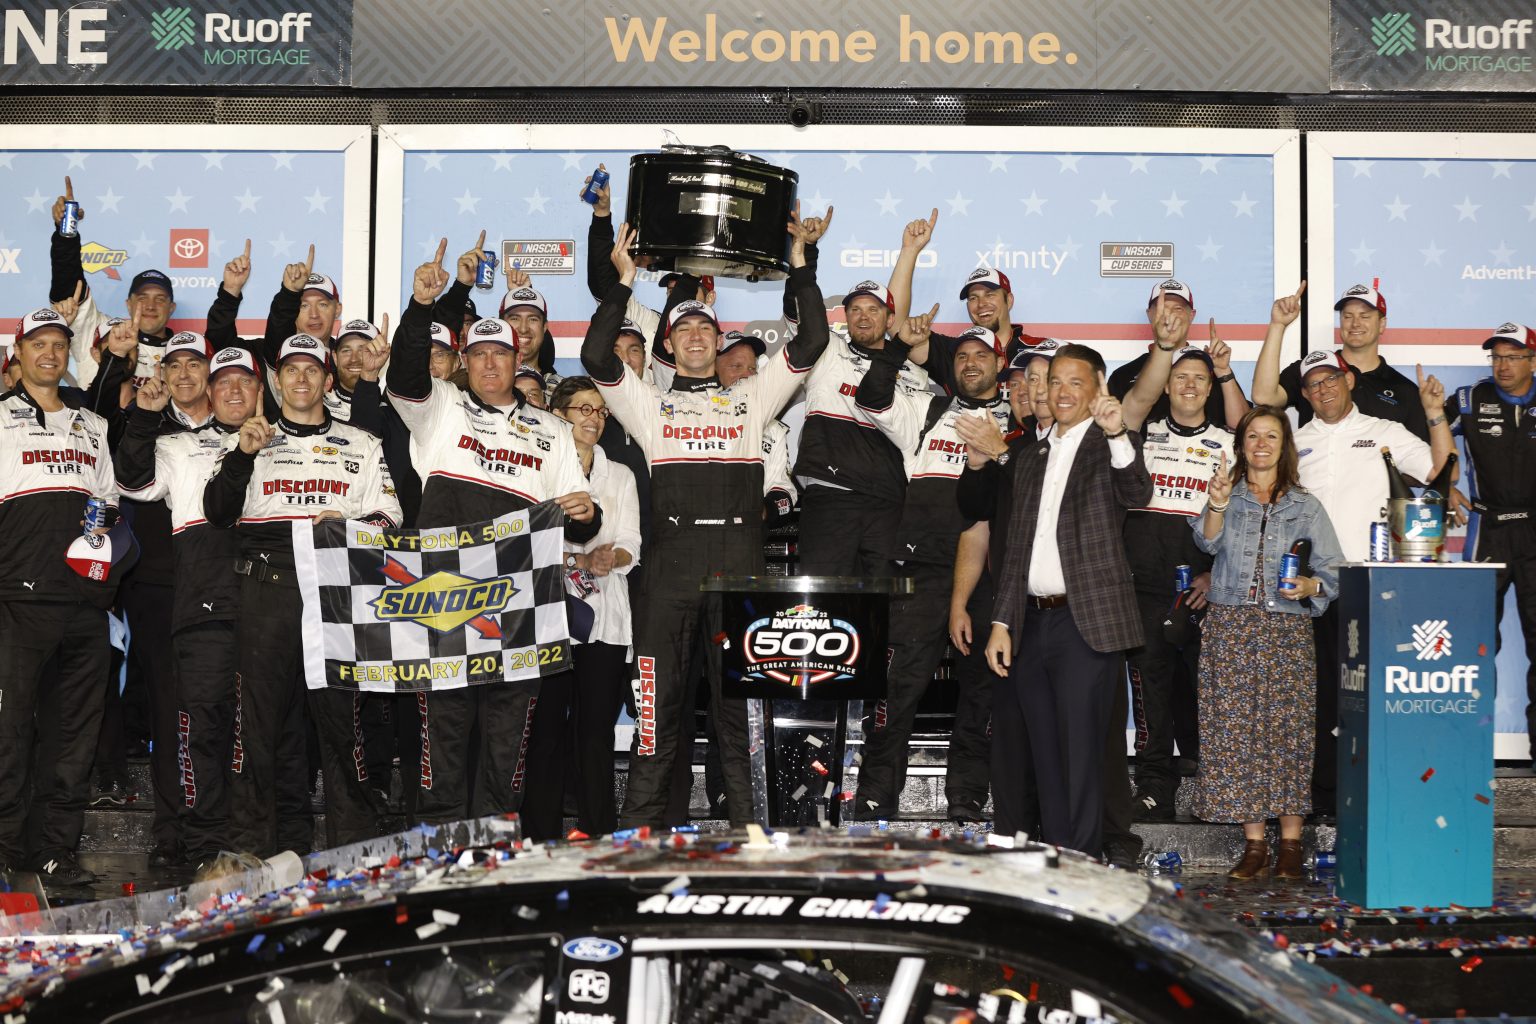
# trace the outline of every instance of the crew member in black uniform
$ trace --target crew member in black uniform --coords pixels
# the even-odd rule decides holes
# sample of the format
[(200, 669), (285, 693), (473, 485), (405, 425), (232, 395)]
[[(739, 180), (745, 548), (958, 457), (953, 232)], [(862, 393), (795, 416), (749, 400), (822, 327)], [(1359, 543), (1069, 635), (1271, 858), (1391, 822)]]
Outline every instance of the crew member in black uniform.
[[(1418, 397), (1419, 385), (1389, 365), (1378, 351), (1387, 323), (1387, 302), (1373, 281), (1372, 285), (1357, 284), (1346, 289), (1333, 308), (1339, 313), (1338, 353), (1354, 378), (1353, 402), (1364, 415), (1401, 423), (1427, 444), (1430, 439), (1429, 425)], [(1307, 282), (1303, 281), (1295, 294), (1276, 299), (1272, 306), (1270, 323), (1254, 370), (1253, 401), (1297, 411), (1300, 426), (1309, 423), (1315, 413), (1304, 397), (1299, 359), (1281, 370), (1279, 364), (1281, 340), (1288, 326), (1298, 318)]]
[[(306, 707), (320, 742), (326, 810), (326, 844), (329, 848), (377, 835), (379, 809), (366, 772), (361, 746), (361, 693), (326, 689), (306, 689), (303, 665), (302, 600), (296, 581), (291, 522), (336, 518), (364, 520), (381, 526), (398, 525), (401, 515), (378, 438), (352, 425), (332, 420), (322, 400), (331, 378), (326, 342), (306, 334), (295, 334), (280, 347), (275, 367), (283, 410), (274, 424), (259, 411), (242, 425), (204, 489), (204, 515), (215, 527), (234, 528), (242, 554), (233, 569), (240, 579), (240, 739), (250, 775), (241, 774), (258, 791), (274, 792), (284, 805), (307, 799), (307, 785), (294, 794), (292, 769), (276, 762), (285, 731), (302, 732)], [(277, 848), (267, 829), (276, 808), (239, 806), (234, 836), (243, 848), (266, 854)], [(388, 347), (380, 344), (369, 355), (382, 363)]]
[[(662, 825), (674, 761), (692, 746), (691, 711), (683, 702), (699, 635), (710, 641), (721, 629), (719, 597), (699, 594), (698, 579), (711, 574), (744, 575), (762, 572), (763, 431), (789, 400), (828, 342), (825, 317), (807, 317), (800, 332), (758, 373), (722, 390), (714, 370), (722, 334), (712, 309), (675, 287), (664, 312), (665, 347), (676, 363), (676, 374), (667, 392), (643, 382), (613, 351), (634, 280), (633, 233), (625, 224), (611, 253), (620, 277), (599, 306), (584, 340), (581, 360), (619, 419), (640, 443), (651, 465), (652, 537), (643, 592), (636, 597), (635, 651), (638, 718), (621, 826)], [(720, 647), (709, 641), (704, 647), (716, 732), (721, 742), (728, 815), (736, 825), (752, 820), (745, 710), (740, 703), (720, 701)], [(790, 279), (800, 309), (824, 309), (821, 293), (806, 265), (805, 248), (825, 231), (828, 221), (791, 219)]]
[[(107, 502), (109, 517), (115, 521), (118, 492), (112, 468), (105, 420), (83, 408), (83, 394), (60, 384), (69, 362), (71, 332), (61, 315), (45, 307), (23, 317), (17, 327), (13, 358), (21, 368), (20, 382), (0, 396), (0, 535), (7, 547), (0, 559), (0, 782), (0, 864), (8, 868), (34, 867), (47, 885), (80, 885), (95, 881), (94, 874), (80, 865), (73, 854), (80, 838), (110, 656), (106, 610), (111, 604), (118, 580), (93, 581), (71, 571), (65, 552), (81, 532), (86, 502), (93, 497)], [(39, 721), (54, 721), (53, 757), (32, 763)], [(38, 828), (28, 851), (25, 833), (29, 805)]]
[[(853, 813), (864, 820), (894, 817), (905, 780), (909, 741), (919, 703), (944, 654), (956, 554), (961, 535), (974, 524), (961, 515), (954, 489), (966, 462), (966, 445), (956, 430), (962, 417), (990, 417), (1000, 434), (1007, 431), (1010, 407), (998, 388), (1003, 343), (987, 328), (972, 327), (958, 338), (953, 359), (956, 397), (898, 394), (895, 377), (910, 345), (925, 343), (937, 305), (930, 314), (907, 320), (879, 354), (858, 388), (857, 401), (904, 456), (910, 480), (891, 556), (893, 573), (914, 578), (914, 596), (892, 604), (886, 697), (876, 704), (868, 729)], [(985, 673), (959, 679), (956, 727), (950, 743), (949, 779), (960, 798), (952, 816), (979, 822), (987, 788), (985, 729), (993, 686)]]
[(1467, 454), (1468, 498), (1446, 496), (1463, 512), (1470, 512), (1464, 559), (1505, 564), (1497, 573), (1497, 621), (1502, 622), (1507, 593), (1512, 585), (1528, 660), (1526, 717), (1532, 760), (1536, 766), (1536, 420), (1531, 407), (1536, 397), (1532, 360), (1536, 355), (1536, 329), (1510, 321), (1498, 327), (1482, 346), (1489, 354), (1493, 374), (1473, 385), (1459, 388), (1445, 407), (1455, 432), (1463, 438)]
[[(1194, 294), (1187, 284), (1170, 278), (1154, 286), (1147, 302), (1147, 318), (1154, 328), (1154, 339), (1146, 352), (1119, 367), (1109, 376), (1110, 393), (1124, 402), (1149, 362), (1155, 348), (1174, 354), (1189, 346), (1189, 331), (1195, 313)], [(1215, 320), (1209, 322), (1209, 345), (1213, 359), (1219, 355), (1222, 361), (1214, 364), (1216, 376), (1205, 408), (1205, 418), (1212, 423), (1234, 428), (1250, 406), (1230, 367), (1230, 349), (1224, 344), (1218, 345)], [(1146, 422), (1167, 419), (1169, 415), (1169, 398), (1160, 385), (1156, 390), (1155, 402), (1146, 416)]]
[[(229, 777), (236, 757), (235, 724), (239, 705), (238, 668), (239, 577), (230, 571), (241, 552), (234, 532), (213, 527), (203, 514), (203, 492), (219, 457), (244, 422), (255, 413), (261, 392), (261, 369), (252, 352), (229, 347), (212, 356), (207, 386), (214, 420), (196, 429), (167, 429), (175, 403), (165, 382), (153, 378), (141, 388), (113, 460), (124, 495), (140, 502), (165, 502), (171, 516), (173, 571), (177, 581), (171, 606), (171, 644), (176, 694), (171, 716), (176, 728), (167, 740), (177, 759), (174, 808), (179, 815), (182, 846), (188, 863), (205, 864), (222, 850), (235, 848), (228, 830), (230, 812)], [(174, 365), (183, 334), (171, 340), (165, 365)], [(308, 806), (300, 808), (306, 835), (311, 826)], [(303, 758), (302, 739), (294, 753)], [(293, 823), (282, 822), (280, 833)]]
[[(553, 499), (567, 514), (566, 537), (581, 544), (595, 536), (601, 524), (601, 513), (590, 495), (568, 425), (556, 415), (530, 406), (513, 384), (519, 360), (519, 337), (504, 319), (489, 318), (476, 322), (461, 341), (468, 386), (464, 390), (430, 374), (431, 326), (435, 308), (456, 308), (475, 280), (482, 242), (458, 258), (456, 284), (444, 294), (450, 276), (444, 266), (445, 238), (434, 259), (415, 270), (412, 301), (402, 315), (387, 375), (388, 399), (411, 429), (425, 478), (419, 524), (421, 528), (480, 523)], [(431, 823), (522, 809), (527, 831), (542, 839), (561, 835), (559, 807), (563, 786), (560, 764), (523, 764), (540, 687), (570, 685), (571, 672), (532, 682), (511, 682), (418, 693), (422, 746), (419, 764), (408, 774), (416, 789), (416, 814)], [(523, 805), (536, 788), (554, 800)], [(472, 741), (478, 743), (478, 763), (471, 763)]]

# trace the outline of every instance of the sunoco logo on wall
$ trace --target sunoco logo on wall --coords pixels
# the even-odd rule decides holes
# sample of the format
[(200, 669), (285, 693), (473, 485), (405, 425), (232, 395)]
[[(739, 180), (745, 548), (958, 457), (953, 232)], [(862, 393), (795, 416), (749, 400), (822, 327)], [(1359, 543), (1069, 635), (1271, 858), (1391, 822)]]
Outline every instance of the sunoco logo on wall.
[(1416, 3), (1399, 0), (1334, 0), (1332, 7), (1334, 45), (1332, 87), (1336, 89), (1410, 89), (1506, 91), (1536, 90), (1536, 21), (1531, 17), (1529, 4), (1513, 0), (1438, 0)]

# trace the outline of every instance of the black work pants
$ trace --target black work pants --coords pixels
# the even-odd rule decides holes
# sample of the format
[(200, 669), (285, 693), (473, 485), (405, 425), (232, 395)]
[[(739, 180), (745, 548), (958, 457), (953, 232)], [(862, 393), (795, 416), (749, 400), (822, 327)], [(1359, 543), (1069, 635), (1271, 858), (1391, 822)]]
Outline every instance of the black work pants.
[(948, 745), (945, 783), (946, 797), (950, 803), (974, 802), (979, 805), (986, 804), (990, 783), (991, 721), (993, 691), (1000, 680), (985, 663), (985, 646), (990, 635), (993, 592), (990, 574), (984, 574), (967, 603), (973, 637), (969, 656), (954, 652), (957, 701), (953, 731)]
[(527, 780), (527, 758), (539, 688), (538, 680), (497, 683), (417, 694), (422, 723), (416, 815), (424, 821), (436, 824), (474, 817), (521, 811)]
[(150, 770), (153, 793), (153, 837), (156, 849), (180, 853), (181, 842), (178, 809), (182, 802), (179, 763), (178, 706), (171, 626), (173, 588), (163, 584), (138, 582), (131, 577), (122, 589), (121, 601), (130, 630), (128, 657), (137, 665), (146, 696), (150, 737)]
[(800, 516), (796, 550), (800, 575), (815, 575), (878, 577), (892, 575), (889, 560), (896, 548), (896, 533), (902, 514), (901, 502), (888, 502), (850, 491), (814, 485), (803, 488), (800, 498)]
[(587, 643), (573, 647), (575, 667), (570, 689), (570, 718), (572, 742), (568, 758), (578, 811), (578, 829), (593, 836), (611, 833), (618, 827), (614, 785), (615, 769), (615, 725), (630, 683), (625, 647), (603, 643)]
[(206, 621), (177, 630), (171, 641), (176, 667), (180, 773), (178, 809), (185, 852), (192, 863), (199, 863), (231, 847), (229, 828), (230, 802), (229, 776), (232, 766), (238, 686), (238, 629), (233, 621)]
[[(1525, 520), (1494, 525), (1487, 516), (1481, 517), (1475, 555), (1478, 561), (1504, 562), (1504, 568), (1496, 571), (1496, 621), (1502, 623), (1507, 594), (1513, 586), (1518, 617), (1528, 661), (1526, 676), (1527, 703), (1525, 710), (1531, 757), (1536, 761), (1536, 526)], [(1499, 634), (1499, 647), (1503, 644), (1502, 629)]]
[(1182, 650), (1166, 641), (1163, 626), (1173, 601), (1172, 596), (1137, 592), (1136, 596), (1145, 640), (1144, 645), (1129, 652), (1131, 707), (1135, 729), (1134, 747), (1137, 759), (1136, 788), (1140, 794), (1153, 796), (1160, 805), (1173, 805), (1180, 780), (1173, 763), (1175, 742), (1186, 756), (1196, 756), (1196, 746), (1184, 744), (1182, 737), (1197, 730), (1197, 714), (1194, 704), (1195, 683), (1198, 677), (1199, 629), (1191, 627), (1188, 641)]
[(1337, 797), (1337, 737), (1340, 657), (1337, 602), (1330, 604), (1323, 614), (1312, 619), (1314, 633), (1317, 694), (1314, 728), (1314, 761), (1312, 775), (1312, 806), (1315, 813), (1330, 814), (1336, 813)]

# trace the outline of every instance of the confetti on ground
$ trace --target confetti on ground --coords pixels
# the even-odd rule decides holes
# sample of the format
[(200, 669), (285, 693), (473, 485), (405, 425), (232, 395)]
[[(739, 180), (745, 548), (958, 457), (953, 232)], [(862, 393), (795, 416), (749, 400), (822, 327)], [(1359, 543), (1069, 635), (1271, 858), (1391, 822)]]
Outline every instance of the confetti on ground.
[(1427, 782), (1435, 773), (1435, 769), (1432, 767), (1428, 767), (1420, 777), (1421, 782)]

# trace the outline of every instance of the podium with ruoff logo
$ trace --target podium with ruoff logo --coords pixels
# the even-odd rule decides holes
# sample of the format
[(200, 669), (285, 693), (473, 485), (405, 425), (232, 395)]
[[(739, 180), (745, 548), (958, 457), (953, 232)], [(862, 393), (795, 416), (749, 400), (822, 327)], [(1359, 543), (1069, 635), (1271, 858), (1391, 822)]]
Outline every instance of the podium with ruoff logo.
[(1339, 628), (1340, 693), (1339, 697), (1337, 895), (1365, 908), (1479, 906), (1492, 904), (1494, 853), (1494, 716), (1496, 685), (1495, 563), (1353, 563), (1342, 568)]

